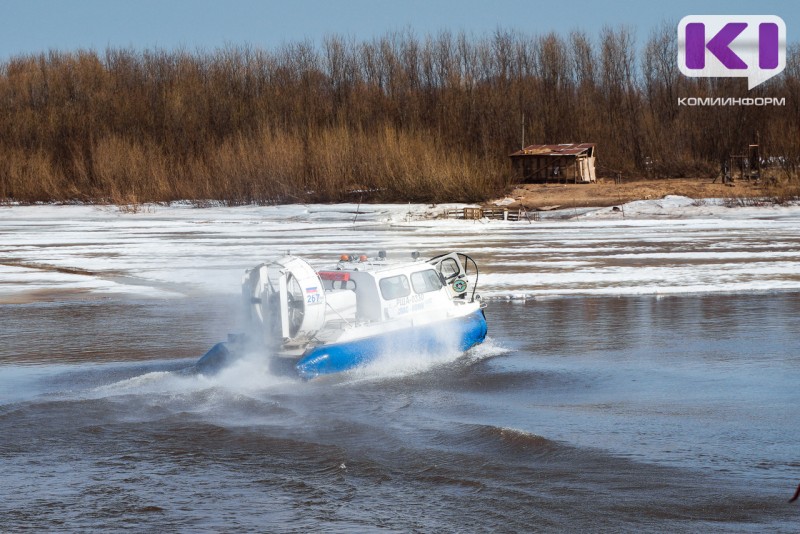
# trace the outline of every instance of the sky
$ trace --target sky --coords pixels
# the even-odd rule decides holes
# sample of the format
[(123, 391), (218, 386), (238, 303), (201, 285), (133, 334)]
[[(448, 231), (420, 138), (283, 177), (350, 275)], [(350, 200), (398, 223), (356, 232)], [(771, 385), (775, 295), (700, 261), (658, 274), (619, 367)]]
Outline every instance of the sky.
[(0, 62), (20, 54), (34, 54), (50, 50), (71, 51), (82, 49), (103, 50), (107, 48), (213, 50), (225, 46), (246, 44), (270, 50), (284, 43), (306, 40), (319, 43), (328, 35), (336, 34), (362, 41), (397, 30), (410, 30), (417, 35), (435, 34), (445, 30), (486, 36), (498, 29), (517, 30), (531, 34), (554, 32), (564, 35), (577, 28), (595, 36), (604, 25), (634, 27), (640, 43), (644, 41), (651, 30), (663, 22), (676, 23), (686, 15), (727, 14), (767, 14), (781, 16), (787, 25), (787, 42), (798, 42), (800, 33), (800, 3), (795, 0), (729, 0), (719, 1), (697, 0), (646, 1), (574, 0), (567, 2), (548, 1), (408, 0), (121, 0), (0, 0)]

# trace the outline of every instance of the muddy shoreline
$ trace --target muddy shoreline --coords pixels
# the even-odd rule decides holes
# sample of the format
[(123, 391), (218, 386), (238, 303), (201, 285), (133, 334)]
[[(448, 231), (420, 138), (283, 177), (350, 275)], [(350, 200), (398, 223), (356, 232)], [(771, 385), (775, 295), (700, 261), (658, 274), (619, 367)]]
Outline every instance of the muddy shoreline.
[(763, 183), (742, 181), (724, 184), (718, 179), (715, 184), (711, 179), (667, 179), (632, 181), (618, 184), (610, 179), (598, 179), (597, 183), (585, 184), (522, 184), (515, 187), (505, 198), (497, 199), (487, 202), (485, 206), (495, 206), (500, 205), (511, 209), (522, 208), (530, 210), (545, 210), (578, 207), (605, 207), (618, 205), (633, 201), (660, 199), (668, 195), (678, 195), (696, 199), (717, 198), (749, 198), (769, 196), (769, 192)]

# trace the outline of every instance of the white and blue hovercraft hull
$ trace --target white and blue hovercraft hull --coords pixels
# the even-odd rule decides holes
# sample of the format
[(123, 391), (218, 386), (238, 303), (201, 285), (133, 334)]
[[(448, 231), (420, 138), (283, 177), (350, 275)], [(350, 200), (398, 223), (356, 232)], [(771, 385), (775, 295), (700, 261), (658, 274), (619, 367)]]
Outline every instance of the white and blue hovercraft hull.
[(392, 353), (399, 351), (432, 354), (453, 351), (463, 352), (484, 341), (487, 331), (487, 323), (482, 308), (468, 315), (417, 327), (411, 327), (383, 334), (345, 342), (319, 346), (308, 350), (295, 365), (298, 374), (307, 380), (322, 375), (343, 372), (372, 362), (382, 356), (391, 357)]

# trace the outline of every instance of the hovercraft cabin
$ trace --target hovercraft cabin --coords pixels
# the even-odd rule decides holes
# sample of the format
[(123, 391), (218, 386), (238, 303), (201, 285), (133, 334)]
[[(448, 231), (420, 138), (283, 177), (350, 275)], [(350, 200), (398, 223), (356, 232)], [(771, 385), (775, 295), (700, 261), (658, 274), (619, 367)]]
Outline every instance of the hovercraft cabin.
[(593, 142), (579, 144), (530, 145), (510, 155), (512, 165), (517, 176), (523, 183), (546, 183), (550, 182), (569, 183), (590, 183), (596, 181), (595, 168), (595, 150), (596, 146)]

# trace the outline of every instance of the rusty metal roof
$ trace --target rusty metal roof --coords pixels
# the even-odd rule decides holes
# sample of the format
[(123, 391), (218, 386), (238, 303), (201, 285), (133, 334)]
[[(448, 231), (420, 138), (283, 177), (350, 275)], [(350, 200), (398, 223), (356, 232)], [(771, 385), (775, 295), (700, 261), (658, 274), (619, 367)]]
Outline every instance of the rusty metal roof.
[(512, 153), (509, 157), (522, 156), (575, 156), (580, 155), (594, 148), (597, 145), (594, 143), (571, 143), (567, 144), (560, 144), (550, 145), (538, 144), (530, 145), (517, 152)]

